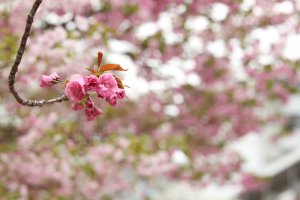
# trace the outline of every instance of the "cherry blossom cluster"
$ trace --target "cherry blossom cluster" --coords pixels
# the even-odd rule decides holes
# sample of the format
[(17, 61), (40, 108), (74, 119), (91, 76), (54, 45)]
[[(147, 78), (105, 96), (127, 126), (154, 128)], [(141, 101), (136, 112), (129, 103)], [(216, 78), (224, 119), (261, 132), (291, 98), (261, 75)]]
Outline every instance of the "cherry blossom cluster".
[(43, 75), (39, 85), (42, 87), (49, 87), (54, 85), (58, 83), (62, 83), (65, 87), (65, 94), (72, 103), (72, 109), (76, 111), (85, 110), (85, 114), (88, 121), (91, 121), (104, 112), (100, 108), (96, 106), (92, 98), (91, 97), (91, 93), (95, 93), (100, 99), (104, 99), (112, 106), (117, 106), (117, 99), (125, 99), (125, 94), (124, 85), (120, 79), (111, 73), (106, 72), (110, 70), (125, 71), (120, 65), (112, 64), (106, 64), (100, 67), (102, 60), (103, 55), (100, 51), (98, 54), (98, 67), (87, 68), (87, 70), (91, 72), (91, 74), (84, 76), (77, 74), (72, 75), (70, 79), (66, 81), (62, 81), (57, 73), (53, 73), (49, 75)]

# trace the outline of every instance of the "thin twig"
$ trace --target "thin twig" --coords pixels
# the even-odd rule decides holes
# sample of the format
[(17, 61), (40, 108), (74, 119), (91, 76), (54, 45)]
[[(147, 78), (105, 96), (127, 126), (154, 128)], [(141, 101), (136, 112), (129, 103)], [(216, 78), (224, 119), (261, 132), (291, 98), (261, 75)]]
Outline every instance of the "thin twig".
[(22, 98), (16, 91), (15, 88), (15, 77), (18, 71), (19, 63), (20, 65), (26, 46), (27, 40), (30, 34), (30, 32), (34, 18), (35, 14), (43, 0), (36, 0), (32, 7), (32, 8), (26, 22), (26, 26), (21, 41), (16, 57), (11, 69), (8, 79), (9, 86), (9, 90), (12, 94), (16, 100), (16, 101), (25, 106), (35, 107), (36, 106), (43, 106), (43, 105), (56, 103), (66, 101), (68, 100), (66, 96), (64, 95), (60, 97), (48, 100), (30, 100)]

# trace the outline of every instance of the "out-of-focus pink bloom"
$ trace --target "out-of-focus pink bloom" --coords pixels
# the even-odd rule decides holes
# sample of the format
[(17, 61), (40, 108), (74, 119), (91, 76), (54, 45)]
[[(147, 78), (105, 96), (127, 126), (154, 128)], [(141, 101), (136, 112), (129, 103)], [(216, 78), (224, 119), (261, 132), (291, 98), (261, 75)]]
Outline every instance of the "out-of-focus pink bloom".
[(95, 118), (103, 113), (101, 109), (97, 107), (91, 107), (93, 108), (86, 107), (85, 112), (86, 117), (88, 121), (91, 121), (95, 119)]
[(87, 18), (79, 15), (75, 17), (75, 22), (77, 26), (77, 27), (79, 30), (84, 32), (88, 30), (89, 28), (89, 23), (88, 18)]
[(65, 91), (65, 93), (69, 100), (73, 102), (78, 102), (83, 99), (86, 95), (86, 92), (84, 88), (84, 78), (80, 75), (76, 74), (72, 76), (71, 75), (71, 79), (66, 86)]
[(244, 187), (244, 191), (242, 192), (253, 191), (259, 191), (265, 188), (265, 186), (263, 182), (256, 177), (250, 174), (244, 174), (241, 179), (241, 183), (243, 186)]
[(57, 82), (60, 78), (56, 72), (53, 73), (49, 75), (43, 75), (41, 80), (40, 83), (40, 87), (49, 87), (57, 83)]
[(94, 75), (91, 75), (84, 77), (84, 83), (85, 81), (84, 87), (86, 91), (96, 91), (98, 87), (98, 78)]

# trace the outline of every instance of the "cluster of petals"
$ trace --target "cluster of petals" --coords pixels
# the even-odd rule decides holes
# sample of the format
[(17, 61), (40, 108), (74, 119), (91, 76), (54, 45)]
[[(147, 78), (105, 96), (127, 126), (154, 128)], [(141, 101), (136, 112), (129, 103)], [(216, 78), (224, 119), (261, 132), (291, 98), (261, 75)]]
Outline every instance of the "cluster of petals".
[(89, 92), (95, 92), (99, 98), (105, 99), (110, 105), (115, 106), (117, 103), (117, 99), (122, 99), (125, 97), (125, 93), (124, 89), (119, 88), (115, 77), (110, 73), (105, 73), (98, 77), (94, 75), (89, 75), (84, 77), (78, 74), (72, 75), (70, 81), (66, 85), (65, 94), (72, 103), (72, 109), (76, 111), (81, 110), (85, 110), (86, 117), (88, 121), (94, 120), (98, 116), (102, 114), (102, 110), (94, 105), (93, 101), (89, 95)]
[(56, 72), (53, 73), (49, 74), (51, 75), (43, 75), (41, 80), (40, 83), (40, 87), (49, 87), (57, 83), (60, 79), (60, 78)]

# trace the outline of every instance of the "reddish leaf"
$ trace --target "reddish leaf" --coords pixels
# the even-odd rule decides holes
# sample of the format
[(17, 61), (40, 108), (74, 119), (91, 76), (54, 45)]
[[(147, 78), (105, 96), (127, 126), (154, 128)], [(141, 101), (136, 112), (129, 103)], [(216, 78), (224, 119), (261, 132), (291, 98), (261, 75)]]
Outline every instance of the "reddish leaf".
[(118, 88), (123, 89), (124, 89), (124, 86), (121, 80), (122, 79), (117, 78), (119, 77), (114, 76), (117, 82), (118, 86)]
[(102, 61), (103, 55), (103, 53), (102, 52), (98, 52), (98, 67), (100, 67)]
[(127, 71), (127, 69), (123, 69), (120, 65), (116, 64), (105, 64), (104, 66), (103, 64), (100, 68), (100, 72), (111, 71), (109, 70), (123, 71)]

